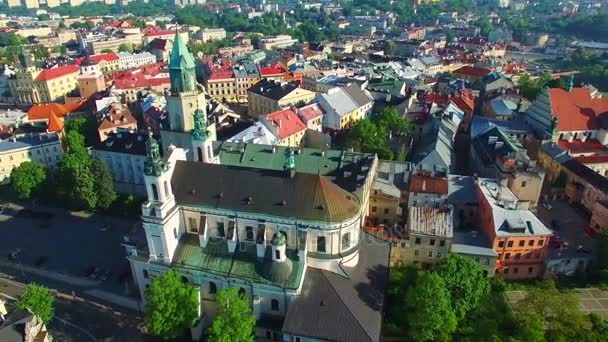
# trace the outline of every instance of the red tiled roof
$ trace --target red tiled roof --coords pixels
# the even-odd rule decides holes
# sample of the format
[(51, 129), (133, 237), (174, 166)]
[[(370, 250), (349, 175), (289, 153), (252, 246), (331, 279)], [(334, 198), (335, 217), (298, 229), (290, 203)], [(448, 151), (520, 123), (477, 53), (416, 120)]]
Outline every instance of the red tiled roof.
[(599, 164), (608, 163), (608, 155), (595, 155), (593, 156), (584, 156), (576, 157), (575, 159), (581, 163), (586, 164)]
[(279, 138), (284, 139), (295, 134), (300, 132), (306, 129), (306, 125), (304, 123), (300, 118), (293, 110), (288, 108), (289, 109), (285, 109), (271, 113), (266, 116), (266, 120), (272, 123), (277, 129)]
[(65, 76), (70, 74), (79, 72), (79, 67), (76, 65), (65, 65), (67, 66), (62, 66), (44, 70), (36, 77), (35, 81), (46, 81)]
[(28, 119), (30, 121), (37, 121), (44, 120), (49, 121), (50, 115), (54, 115), (58, 117), (58, 118), (62, 118), (73, 112), (79, 110), (85, 104), (84, 100), (79, 102), (69, 103), (66, 104), (54, 103), (39, 104), (33, 105), (27, 113)]
[(47, 129), (47, 131), (52, 132), (59, 132), (63, 130), (63, 119), (59, 118), (54, 114), (51, 113), (49, 116), (49, 121)]
[(454, 71), (455, 74), (465, 75), (470, 76), (477, 77), (481, 77), (485, 76), (491, 72), (491, 70), (485, 68), (481, 68), (469, 66), (464, 66)]
[(440, 194), (444, 195), (448, 194), (448, 180), (444, 178), (439, 178), (423, 175), (412, 175), (410, 181), (410, 192), (417, 193), (423, 193)]
[(279, 75), (285, 72), (285, 71), (277, 67), (271, 67), (273, 66), (269, 67), (261, 67), (259, 68), (259, 72), (261, 76)]
[(136, 123), (135, 118), (131, 114), (129, 110), (125, 108), (120, 108), (113, 105), (110, 109), (110, 114), (109, 114), (102, 118), (101, 122), (98, 127), (98, 130), (101, 130), (118, 127), (130, 126)]
[[(145, 34), (145, 36), (151, 37), (156, 36), (162, 36), (171, 35), (175, 35), (175, 30), (164, 30), (154, 29), (152, 30), (148, 30)], [(180, 33), (188, 32), (187, 31), (183, 30), (180, 30)]]
[(608, 152), (608, 149), (597, 140), (593, 139), (588, 139), (585, 141), (577, 140), (573, 140), (571, 143), (566, 140), (559, 140), (558, 145), (575, 155), (582, 153), (589, 153)]
[(557, 119), (557, 131), (568, 131), (591, 130), (599, 129), (599, 123), (597, 119), (599, 115), (608, 112), (608, 99), (592, 98), (587, 88), (573, 88), (571, 92), (565, 90), (560, 88), (550, 88), (548, 90), (552, 113)]
[(323, 115), (324, 115), (325, 112), (321, 106), (317, 103), (314, 103), (298, 109), (299, 114), (307, 121), (317, 118)]
[(213, 71), (210, 76), (209, 79), (210, 80), (214, 80), (225, 79), (234, 78), (234, 72), (231, 70), (220, 70), (216, 71)]

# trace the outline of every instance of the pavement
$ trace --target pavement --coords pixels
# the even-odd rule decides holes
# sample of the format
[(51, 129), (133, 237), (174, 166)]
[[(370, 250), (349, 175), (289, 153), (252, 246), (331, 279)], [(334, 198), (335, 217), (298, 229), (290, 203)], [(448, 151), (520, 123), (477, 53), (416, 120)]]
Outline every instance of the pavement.
[[(608, 320), (608, 290), (604, 290), (596, 288), (583, 288), (579, 289), (574, 289), (573, 291), (578, 299), (580, 308), (584, 312), (588, 314), (594, 312), (600, 315), (605, 319)], [(523, 291), (508, 291), (506, 294), (507, 298), (512, 305), (525, 298), (527, 292)]]

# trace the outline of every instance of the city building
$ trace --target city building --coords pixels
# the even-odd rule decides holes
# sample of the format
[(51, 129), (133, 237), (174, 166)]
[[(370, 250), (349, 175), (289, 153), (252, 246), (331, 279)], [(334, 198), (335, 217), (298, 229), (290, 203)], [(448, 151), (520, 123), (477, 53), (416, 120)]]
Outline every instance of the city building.
[(279, 35), (271, 37), (264, 37), (260, 39), (259, 45), (260, 49), (267, 50), (271, 50), (277, 48), (283, 48), (291, 46), (298, 42), (298, 40), (293, 38), (289, 35)]
[(248, 90), (261, 80), (261, 79), (257, 65), (252, 62), (238, 65), (233, 67), (233, 70), (236, 83), (237, 101), (241, 103), (247, 103), (249, 99), (249, 95)]
[(260, 120), (277, 138), (278, 145), (296, 147), (300, 146), (307, 128), (307, 126), (297, 114), (295, 109), (290, 108), (286, 108), (281, 110), (271, 113), (261, 117)]
[(550, 238), (552, 233), (529, 209), (529, 203), (520, 201), (505, 185), (494, 179), (480, 178), (476, 180), (476, 190), (479, 200), (479, 207), (476, 224), (489, 240), (492, 247), (498, 255), (498, 260), (496, 264), (496, 274), (502, 278), (511, 279), (530, 279), (537, 278), (543, 275), (546, 256)]
[(82, 98), (87, 98), (106, 89), (105, 79), (98, 62), (94, 61), (87, 53), (79, 65), (80, 69), (80, 74), (78, 75), (79, 93)]
[(138, 68), (145, 65), (152, 64), (157, 62), (156, 56), (148, 52), (134, 53), (122, 52), (117, 53), (119, 60), (118, 58), (119, 69), (123, 70), (126, 69)]
[(137, 128), (137, 122), (127, 107), (120, 103), (113, 103), (98, 113), (101, 117), (97, 128), (99, 139), (101, 142), (105, 141), (110, 134), (125, 131), (135, 131)]
[(95, 145), (91, 149), (91, 155), (106, 162), (112, 175), (115, 190), (121, 193), (142, 195), (146, 194), (144, 179), (144, 164), (146, 157), (145, 145), (148, 139), (148, 134), (143, 134), (134, 132), (122, 131), (117, 133), (110, 133), (105, 136), (105, 140)]
[(206, 29), (201, 29), (194, 37), (195, 39), (199, 39), (204, 43), (211, 41), (218, 40), (222, 40), (226, 38), (226, 30), (222, 28), (204, 28)]
[(85, 49), (87, 49), (91, 54), (95, 55), (104, 53), (108, 50), (117, 53), (121, 45), (132, 49), (133, 45), (130, 39), (126, 37), (108, 37), (104, 35), (102, 37), (86, 38), (80, 38)]
[(390, 161), (382, 160), (379, 164), (376, 175), (372, 184), (372, 190), (370, 196), (370, 205), (369, 216), (374, 226), (381, 225), (388, 227), (393, 227), (397, 225), (403, 226), (406, 219), (407, 209), (408, 184), (412, 166), (411, 163), (405, 162)]
[(205, 81), (205, 86), (208, 94), (220, 101), (225, 102), (238, 102), (237, 93), (237, 85), (235, 75), (231, 66), (224, 67), (220, 66), (210, 66), (210, 74)]
[(312, 100), (317, 94), (291, 83), (284, 83), (271, 80), (262, 80), (247, 90), (248, 94), (248, 112), (250, 116), (257, 118), (275, 111), (291, 106), (300, 106), (306, 104)]
[[(89, 57), (92, 61), (96, 62), (99, 68), (104, 75), (110, 75), (115, 72), (119, 70), (119, 58), (117, 54), (113, 52), (108, 53), (93, 55), (89, 55)], [(77, 58), (76, 60), (77, 64), (81, 64), (84, 58)]]
[(321, 106), (317, 103), (313, 103), (296, 109), (298, 115), (306, 125), (307, 129), (315, 131), (320, 132), (322, 131), (322, 127), (323, 117), (325, 112)]
[(495, 273), (498, 256), (497, 252), (493, 249), (491, 244), (483, 234), (475, 230), (469, 231), (459, 231), (455, 230), (450, 252), (472, 259), (478, 263), (484, 273), (489, 277), (493, 277)]
[(336, 87), (329, 90), (325, 93), (320, 94), (313, 100), (323, 109), (325, 113), (323, 117), (323, 127), (336, 131), (351, 127), (358, 121), (368, 117), (371, 112), (374, 100), (363, 91), (358, 84), (354, 83), (346, 87)]
[(63, 157), (63, 151), (58, 133), (43, 133), (19, 138), (10, 138), (0, 142), (0, 183), (4, 184), (10, 182), (10, 175), (12, 170), (24, 162), (32, 161), (40, 164), (47, 168), (55, 168)]
[(36, 66), (32, 55), (28, 52), (23, 50), (20, 55), (20, 66), (15, 71), (15, 75), (9, 79), (9, 88), (12, 96), (18, 103), (29, 104), (48, 102), (52, 102), (63, 99), (64, 96), (78, 87), (78, 81), (79, 67), (75, 65), (58, 66), (50, 69), (41, 69)]

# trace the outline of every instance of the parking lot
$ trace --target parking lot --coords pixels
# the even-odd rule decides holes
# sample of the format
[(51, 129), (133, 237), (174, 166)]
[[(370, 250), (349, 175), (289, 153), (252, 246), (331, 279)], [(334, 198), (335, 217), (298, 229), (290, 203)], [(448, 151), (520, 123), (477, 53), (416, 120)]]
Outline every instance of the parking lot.
[(551, 210), (540, 204), (537, 209), (537, 216), (546, 226), (558, 233), (563, 241), (567, 242), (568, 248), (575, 249), (580, 247), (591, 253), (593, 248), (594, 243), (592, 238), (584, 232), (583, 228), (589, 224), (589, 218), (585, 216), (582, 210), (571, 206), (564, 200), (553, 200), (549, 201), (544, 201), (549, 204)]
[(0, 215), (0, 257), (4, 261), (12, 260), (15, 264), (21, 263), (63, 273), (79, 276), (88, 276), (95, 267), (99, 272), (106, 275), (108, 283), (120, 286), (119, 278), (124, 280), (125, 274), (129, 275), (129, 265), (125, 258), (125, 253), (121, 243), (124, 237), (136, 222), (117, 218), (73, 213), (59, 209), (32, 209), (35, 214), (19, 212), (19, 207), (11, 206)]
[[(579, 305), (582, 311), (588, 314), (594, 312), (608, 320), (608, 290), (603, 290), (596, 288), (586, 288), (582, 289), (575, 289), (574, 291), (579, 301)], [(524, 291), (510, 291), (505, 294), (512, 305), (525, 298), (526, 292)]]

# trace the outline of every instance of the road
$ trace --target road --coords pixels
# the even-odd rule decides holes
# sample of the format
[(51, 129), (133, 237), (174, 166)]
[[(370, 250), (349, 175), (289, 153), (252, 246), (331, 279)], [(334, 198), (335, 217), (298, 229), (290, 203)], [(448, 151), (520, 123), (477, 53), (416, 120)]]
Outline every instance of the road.
[[(68, 342), (109, 341), (152, 341), (153, 339), (144, 337), (141, 332), (142, 320), (133, 314), (127, 313), (81, 298), (74, 299), (67, 293), (54, 290), (56, 294), (55, 307), (55, 316), (48, 327), (51, 334), (57, 341)], [(8, 299), (9, 303), (19, 296), (23, 291), (26, 284), (0, 276), (0, 296)]]

